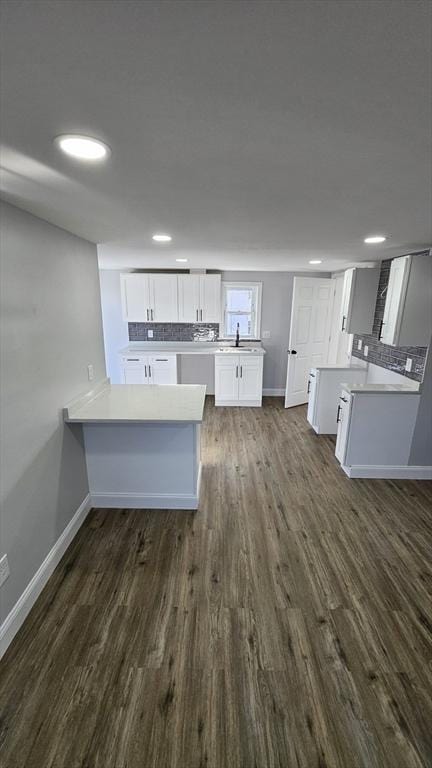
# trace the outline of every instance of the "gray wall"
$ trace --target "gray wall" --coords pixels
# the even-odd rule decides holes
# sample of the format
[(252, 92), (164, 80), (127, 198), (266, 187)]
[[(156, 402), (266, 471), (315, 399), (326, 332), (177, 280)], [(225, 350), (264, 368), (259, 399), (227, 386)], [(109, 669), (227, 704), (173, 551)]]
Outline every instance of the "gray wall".
[(432, 350), (432, 338), (429, 348), (421, 391), (421, 397), (411, 447), (411, 451), (409, 461), (409, 465), (420, 466), (432, 466)]
[(88, 486), (81, 427), (63, 426), (61, 409), (64, 404), (89, 388), (86, 364), (94, 364), (95, 380), (103, 378), (105, 373), (96, 246), (8, 204), (1, 204), (1, 356), (0, 360), (1, 388), (1, 466), (0, 554), (8, 553), (11, 575), (0, 590), (0, 623), (4, 620), (87, 494)]
[(222, 279), (229, 281), (246, 281), (262, 283), (262, 303), (261, 332), (270, 331), (270, 339), (263, 339), (263, 345), (266, 350), (264, 362), (264, 381), (263, 385), (265, 389), (284, 389), (286, 384), (287, 352), (289, 339), (290, 321), (293, 286), (293, 280), (296, 275), (302, 277), (326, 277), (324, 273), (264, 272), (257, 272), (227, 271), (222, 273)]
[[(259, 282), (263, 283), (261, 331), (270, 331), (270, 339), (264, 339), (263, 344), (267, 353), (264, 360), (264, 389), (284, 389), (286, 381), (287, 351), (288, 346), (293, 283), (294, 276), (323, 277), (327, 274), (308, 272), (299, 273), (287, 272), (226, 271), (222, 273), (222, 280)], [(108, 374), (113, 383), (120, 383), (120, 370), (118, 360), (118, 351), (128, 343), (127, 324), (121, 319), (120, 275), (122, 270), (101, 270), (100, 274), (102, 307), (107, 365)]]

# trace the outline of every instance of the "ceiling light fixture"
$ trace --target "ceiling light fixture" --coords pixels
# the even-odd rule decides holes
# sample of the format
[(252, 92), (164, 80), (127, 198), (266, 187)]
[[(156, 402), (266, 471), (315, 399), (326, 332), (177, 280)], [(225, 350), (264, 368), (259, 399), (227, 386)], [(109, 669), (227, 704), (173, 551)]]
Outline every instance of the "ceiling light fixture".
[(165, 243), (169, 242), (173, 239), (170, 235), (166, 234), (158, 233), (160, 234), (154, 234), (152, 237), (153, 241), (160, 243)]
[(365, 244), (378, 244), (382, 243), (388, 239), (384, 236), (380, 235), (377, 235), (373, 236), (369, 236), (364, 239)]
[(77, 159), (92, 161), (102, 160), (110, 155), (111, 151), (110, 147), (100, 140), (87, 136), (72, 134), (64, 134), (56, 137), (54, 141), (63, 152)]
[(186, 263), (189, 260), (186, 258), (176, 258), (176, 262)]
[(322, 262), (322, 260), (317, 260), (318, 259), (314, 260), (310, 260), (309, 263), (310, 264), (314, 265), (317, 264), (321, 264)]

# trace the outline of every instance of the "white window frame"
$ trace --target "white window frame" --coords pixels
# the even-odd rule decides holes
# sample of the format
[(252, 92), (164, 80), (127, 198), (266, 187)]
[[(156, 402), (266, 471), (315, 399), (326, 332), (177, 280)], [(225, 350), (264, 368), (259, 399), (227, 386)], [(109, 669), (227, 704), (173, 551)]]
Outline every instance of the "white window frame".
[(229, 335), (226, 332), (226, 291), (231, 288), (240, 289), (244, 288), (251, 289), (255, 289), (255, 300), (252, 311), (253, 331), (251, 337), (242, 337), (246, 340), (249, 339), (259, 340), (261, 336), (261, 316), (262, 294), (262, 282), (234, 281), (222, 281), (221, 300), (221, 319), (220, 338), (227, 339), (231, 339), (235, 338), (235, 334)]

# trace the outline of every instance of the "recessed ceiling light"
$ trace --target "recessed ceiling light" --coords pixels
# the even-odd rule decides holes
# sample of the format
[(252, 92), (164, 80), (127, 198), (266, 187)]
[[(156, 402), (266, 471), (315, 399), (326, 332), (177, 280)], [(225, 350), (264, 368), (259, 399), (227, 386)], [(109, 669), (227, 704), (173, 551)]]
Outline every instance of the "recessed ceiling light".
[(312, 264), (321, 264), (322, 262), (322, 260), (310, 260), (309, 263)]
[(180, 262), (184, 263), (188, 261), (188, 259), (186, 258), (176, 258), (176, 262)]
[(55, 137), (55, 142), (63, 152), (75, 158), (85, 160), (92, 161), (104, 159), (111, 154), (110, 148), (100, 140), (87, 136), (72, 134), (66, 134)]
[(153, 241), (161, 243), (165, 243), (170, 242), (172, 239), (171, 235), (159, 233), (158, 234), (154, 234), (152, 237)]
[(379, 235), (375, 235), (377, 236), (370, 236), (365, 238), (364, 241), (367, 244), (378, 244), (383, 242), (387, 239), (385, 236)]

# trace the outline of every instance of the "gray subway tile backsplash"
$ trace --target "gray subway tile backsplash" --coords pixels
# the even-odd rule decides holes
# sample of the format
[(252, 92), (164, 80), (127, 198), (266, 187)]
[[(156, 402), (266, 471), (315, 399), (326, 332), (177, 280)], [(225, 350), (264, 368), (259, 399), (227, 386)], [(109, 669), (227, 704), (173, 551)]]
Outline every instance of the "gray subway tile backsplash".
[[(352, 355), (373, 364), (398, 373), (410, 379), (421, 382), (423, 378), (427, 351), (427, 347), (396, 347), (384, 344), (378, 340), (384, 313), (386, 289), (388, 284), (390, 271), (391, 260), (386, 260), (382, 262), (372, 331), (372, 335), (354, 335)], [(357, 350), (357, 344), (361, 338), (363, 349), (366, 344), (369, 348), (367, 358), (364, 357), (363, 350)], [(410, 373), (405, 370), (406, 358), (412, 358), (412, 369)]]
[[(214, 341), (218, 339), (219, 333), (219, 324), (213, 323), (187, 324), (189, 323), (128, 323), (129, 341)], [(153, 337), (149, 339), (148, 334), (148, 330), (153, 331)]]

